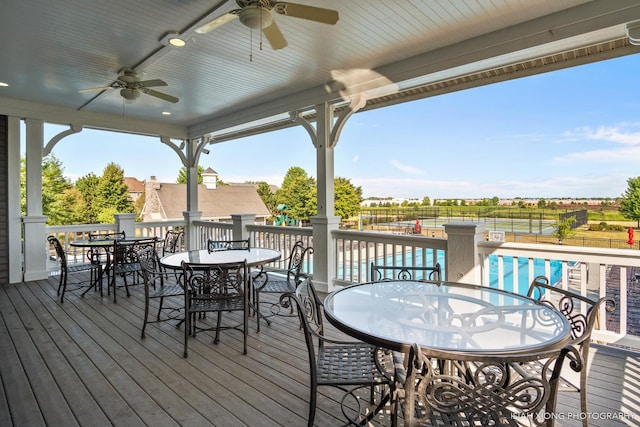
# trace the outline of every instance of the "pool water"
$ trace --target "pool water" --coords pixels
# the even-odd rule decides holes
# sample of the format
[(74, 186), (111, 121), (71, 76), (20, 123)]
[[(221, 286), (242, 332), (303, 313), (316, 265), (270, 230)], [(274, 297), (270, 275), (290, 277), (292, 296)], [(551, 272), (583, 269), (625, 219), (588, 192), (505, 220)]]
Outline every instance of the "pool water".
[[(519, 258), (517, 270), (518, 280), (518, 288), (516, 291), (521, 294), (526, 295), (531, 280), (538, 275), (545, 275), (545, 260), (540, 258), (533, 259), (534, 269), (533, 277), (530, 281), (528, 272), (529, 268), (527, 258)], [(504, 290), (514, 292), (514, 284), (513, 257), (507, 256), (503, 256)], [(403, 260), (403, 254), (396, 254), (395, 256), (381, 257), (376, 260), (376, 264), (385, 265), (405, 265), (409, 266), (413, 265), (411, 251), (404, 254), (404, 263)], [(489, 287), (498, 288), (498, 255), (489, 255)], [(556, 283), (561, 279), (562, 267), (561, 261), (555, 260), (550, 260), (550, 283)], [(422, 266), (422, 265), (431, 266), (432, 250), (427, 250), (425, 255), (428, 262), (423, 264), (422, 255), (422, 251), (417, 251), (415, 255), (415, 265)], [(445, 263), (443, 254), (438, 256), (438, 260), (444, 273)], [(363, 264), (358, 267), (363, 271), (367, 271), (371, 267), (367, 264)], [(342, 277), (343, 272), (341, 267), (339, 273), (340, 277)], [(348, 267), (346, 273), (351, 273)]]
[[(541, 275), (545, 275), (545, 260), (538, 258), (533, 259), (534, 267), (533, 277), (529, 280), (529, 270), (528, 259), (519, 257), (517, 270), (518, 284), (518, 293), (526, 295), (531, 280), (537, 276)], [(504, 289), (508, 291), (514, 291), (514, 282), (513, 257), (507, 256), (503, 256)], [(498, 288), (498, 256), (494, 255), (489, 255), (489, 279), (490, 287)], [(562, 265), (561, 261), (555, 260), (550, 260), (550, 283), (553, 284), (557, 282), (561, 279), (562, 269)]]

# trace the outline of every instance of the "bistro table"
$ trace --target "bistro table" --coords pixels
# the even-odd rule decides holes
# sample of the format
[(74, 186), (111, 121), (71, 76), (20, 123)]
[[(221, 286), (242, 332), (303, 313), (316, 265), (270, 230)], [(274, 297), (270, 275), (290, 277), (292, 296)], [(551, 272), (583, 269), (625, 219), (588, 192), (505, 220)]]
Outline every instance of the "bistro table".
[(209, 252), (207, 249), (193, 250), (175, 253), (161, 258), (160, 262), (162, 266), (172, 269), (182, 269), (182, 262), (201, 264), (220, 264), (242, 262), (246, 260), (248, 267), (254, 267), (278, 260), (281, 256), (280, 252), (276, 250), (265, 248), (252, 248), (248, 249), (236, 249), (220, 250)]
[[(100, 274), (96, 276), (93, 285), (87, 288), (82, 294), (83, 295), (87, 293), (89, 289), (96, 286), (101, 281), (105, 271), (107, 271), (107, 276), (109, 276), (108, 269), (112, 268), (113, 261), (111, 258), (116, 242), (121, 245), (133, 245), (141, 241), (149, 240), (155, 238), (146, 236), (147, 237), (130, 237), (122, 239), (109, 237), (97, 237), (94, 239), (78, 239), (70, 242), (70, 246), (85, 248), (96, 251), (96, 256), (99, 256), (100, 251), (104, 251), (106, 258), (106, 260)], [(99, 260), (91, 258), (90, 261), (98, 267)], [(101, 294), (102, 292), (102, 286), (100, 286)], [(109, 287), (109, 283), (106, 285)]]
[(561, 313), (531, 298), (495, 288), (449, 282), (432, 282), (392, 280), (354, 285), (333, 291), (325, 298), (324, 307), (328, 321), (341, 331), (370, 344), (394, 350), (407, 352), (410, 346), (415, 343), (422, 347), (460, 354), (491, 356), (510, 355), (534, 351), (561, 348), (571, 339), (571, 329), (567, 320)]
[[(403, 410), (405, 422), (412, 425), (417, 420), (471, 420), (472, 425), (488, 424), (488, 420), (500, 420), (512, 425), (516, 416), (533, 417), (539, 420), (553, 412), (555, 387), (548, 386), (552, 380), (536, 378), (537, 374), (521, 369), (520, 364), (560, 354), (571, 339), (571, 328), (565, 316), (554, 309), (528, 297), (492, 288), (458, 283), (391, 280), (355, 285), (334, 291), (325, 298), (324, 309), (328, 321), (338, 329), (369, 344), (394, 350), (399, 355), (404, 353), (402, 364), (395, 356), (396, 366), (404, 364), (408, 375), (399, 375), (399, 384), (405, 391)], [(541, 364), (541, 371), (546, 373), (546, 365)], [(397, 411), (401, 405), (394, 405)]]

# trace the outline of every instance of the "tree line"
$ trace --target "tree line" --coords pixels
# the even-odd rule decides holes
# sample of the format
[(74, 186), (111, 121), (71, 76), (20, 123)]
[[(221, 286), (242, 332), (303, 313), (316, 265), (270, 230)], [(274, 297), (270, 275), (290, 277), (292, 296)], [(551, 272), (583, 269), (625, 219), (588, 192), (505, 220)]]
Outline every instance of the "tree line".
[[(115, 213), (136, 213), (138, 221), (144, 204), (144, 194), (134, 203), (129, 195), (129, 191), (124, 178), (124, 171), (118, 164), (111, 162), (105, 167), (101, 176), (90, 173), (81, 177), (74, 183), (64, 177), (62, 163), (53, 154), (43, 158), (42, 169), (42, 213), (48, 217), (47, 224), (52, 225), (103, 223), (113, 223)], [(302, 168), (296, 166), (289, 168), (280, 187), (274, 192), (267, 182), (254, 182), (258, 193), (273, 216), (277, 215), (277, 205), (284, 204), (288, 206), (288, 216), (302, 222), (317, 214), (317, 181)], [(363, 198), (361, 187), (353, 185), (349, 179), (342, 177), (334, 178), (335, 208), (334, 214), (345, 219), (358, 215)], [(627, 219), (637, 221), (640, 229), (640, 176), (627, 179), (627, 188), (620, 199), (619, 212)], [(25, 159), (21, 158), (21, 214), (26, 216), (26, 186)], [(498, 197), (483, 199), (479, 206), (497, 206)], [(186, 168), (182, 167), (178, 172), (177, 183), (186, 183)], [(542, 198), (538, 204), (540, 208), (554, 208)], [(198, 165), (198, 182), (202, 183), (202, 167)], [(430, 205), (430, 198), (424, 197), (419, 205)], [(383, 208), (386, 204), (384, 198), (376, 205)], [(437, 205), (447, 206), (446, 202)], [(219, 180), (220, 186), (225, 184)]]
[[(52, 154), (43, 158), (42, 169), (42, 210), (47, 219), (47, 225), (59, 225), (105, 223), (113, 223), (115, 213), (135, 213), (138, 221), (145, 201), (144, 194), (133, 203), (124, 178), (124, 170), (117, 164), (112, 162), (105, 167), (101, 176), (91, 173), (85, 175), (73, 182), (64, 176), (63, 163)], [(317, 214), (316, 198), (317, 194), (316, 180), (299, 167), (291, 167), (285, 176), (282, 184), (274, 193), (267, 182), (255, 182), (258, 193), (273, 216), (277, 214), (276, 207), (280, 204), (286, 204), (289, 208), (288, 215), (303, 222)], [(346, 178), (336, 177), (334, 181), (335, 189), (335, 215), (348, 218), (358, 213), (362, 199), (362, 189), (351, 184), (350, 180)], [(26, 215), (26, 176), (25, 159), (21, 158), (21, 215)], [(186, 183), (186, 168), (182, 167), (178, 172), (177, 183)], [(198, 183), (202, 183), (202, 167), (198, 165)], [(226, 185), (219, 180), (218, 185)]]

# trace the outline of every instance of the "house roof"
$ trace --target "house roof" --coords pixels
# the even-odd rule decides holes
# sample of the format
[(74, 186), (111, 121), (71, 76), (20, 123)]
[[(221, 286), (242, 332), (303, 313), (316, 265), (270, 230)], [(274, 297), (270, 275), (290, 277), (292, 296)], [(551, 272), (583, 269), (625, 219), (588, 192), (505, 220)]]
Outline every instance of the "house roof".
[(144, 191), (145, 187), (145, 182), (141, 181), (134, 177), (125, 177), (124, 179), (126, 185), (127, 185), (129, 193), (141, 193)]
[[(0, 3), (0, 39), (10, 41), (0, 44), (0, 80), (9, 86), (0, 87), (0, 114), (74, 126), (107, 129), (181, 139), (210, 135), (213, 143), (250, 134), (293, 125), (292, 113), (314, 120), (316, 104), (331, 103), (339, 110), (355, 97), (367, 102), (360, 111), (495, 82), (639, 52), (640, 47), (629, 44), (626, 24), (640, 19), (640, 3), (636, 0), (546, 0), (386, 1), (298, 0), (294, 3), (332, 9), (340, 15), (334, 26), (272, 12), (288, 46), (274, 51), (258, 30), (253, 32), (236, 19), (204, 35), (197, 31), (203, 24), (240, 7), (234, 0), (83, 0), (7, 0)], [(176, 104), (143, 93), (133, 104), (125, 103), (118, 90), (111, 90), (118, 82), (117, 77), (128, 69), (135, 71), (142, 80), (162, 80), (167, 86), (156, 86), (152, 89), (180, 99)], [(168, 32), (176, 32), (188, 42), (182, 49), (163, 43)], [(275, 0), (252, 0), (272, 7)], [(79, 92), (94, 87), (107, 87), (103, 90)]]
[[(238, 186), (220, 185), (215, 189), (208, 189), (203, 185), (198, 185), (198, 195), (199, 207), (203, 219), (225, 219), (230, 218), (231, 214), (246, 213), (255, 213), (257, 218), (270, 216), (270, 213), (257, 192), (255, 186)], [(146, 195), (147, 199), (143, 213), (144, 220), (159, 220), (182, 219), (186, 203), (186, 184), (160, 183), (147, 183)]]

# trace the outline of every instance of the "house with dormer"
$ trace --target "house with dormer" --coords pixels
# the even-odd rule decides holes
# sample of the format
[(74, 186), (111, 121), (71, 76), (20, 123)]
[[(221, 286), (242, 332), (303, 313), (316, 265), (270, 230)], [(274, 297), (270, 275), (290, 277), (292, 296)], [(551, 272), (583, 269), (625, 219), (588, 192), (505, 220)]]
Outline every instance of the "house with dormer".
[[(271, 215), (257, 191), (257, 186), (253, 184), (228, 184), (218, 185), (218, 172), (208, 167), (202, 174), (203, 183), (198, 185), (198, 200), (203, 220), (207, 220), (223, 222), (231, 221), (231, 215), (250, 212), (256, 214), (256, 223), (264, 225)], [(174, 183), (160, 183), (153, 177), (145, 183), (145, 203), (141, 213), (142, 221), (161, 221), (184, 220), (183, 213), (187, 195), (187, 185)]]

